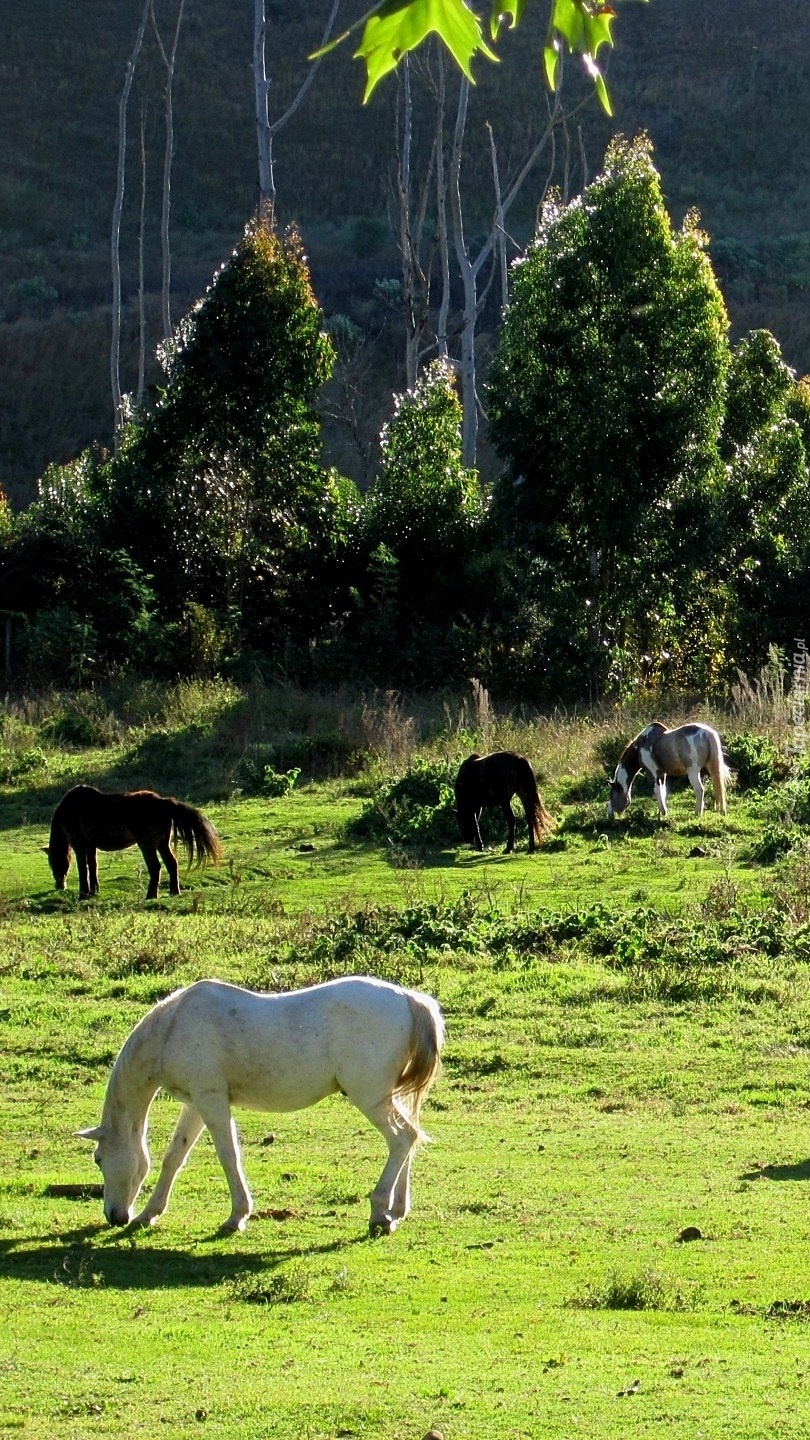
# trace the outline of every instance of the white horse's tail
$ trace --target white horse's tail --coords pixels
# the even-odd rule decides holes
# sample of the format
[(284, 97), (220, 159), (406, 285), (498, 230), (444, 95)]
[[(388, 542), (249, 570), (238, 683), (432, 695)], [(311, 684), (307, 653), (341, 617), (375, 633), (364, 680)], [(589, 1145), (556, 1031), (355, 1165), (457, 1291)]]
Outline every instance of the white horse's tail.
[(411, 1034), (410, 1043), (394, 1091), (394, 1098), (403, 1105), (413, 1123), (418, 1127), (421, 1106), (440, 1068), (440, 1055), (445, 1033), (444, 1021), (438, 1004), (433, 997), (416, 991), (406, 991), (411, 1017)]
[(712, 730), (707, 730), (710, 742), (710, 753), (707, 767), (713, 784), (715, 803), (724, 815), (727, 809), (726, 792), (726, 787), (729, 782), (731, 773), (725, 761), (722, 750), (722, 743), (716, 731)]

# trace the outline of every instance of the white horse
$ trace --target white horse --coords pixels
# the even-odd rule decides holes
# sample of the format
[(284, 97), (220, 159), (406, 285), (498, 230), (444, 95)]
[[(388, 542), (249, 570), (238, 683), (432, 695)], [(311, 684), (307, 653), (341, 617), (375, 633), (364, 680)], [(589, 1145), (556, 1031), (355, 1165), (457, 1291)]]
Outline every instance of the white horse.
[[(166, 1209), (174, 1180), (206, 1125), (229, 1185), (232, 1209), (223, 1231), (244, 1231), (253, 1206), (243, 1169), (231, 1105), (270, 1111), (292, 1111), (313, 1105), (331, 1093), (342, 1091), (385, 1137), (389, 1157), (371, 1197), (370, 1232), (389, 1234), (410, 1210), (410, 1170), (416, 1144), (423, 1136), (418, 1124), (421, 1106), (437, 1072), (445, 1028), (437, 1001), (428, 995), (367, 977), (347, 977), (286, 994), (262, 994), (216, 980), (203, 980), (174, 992), (154, 1006), (133, 1029), (118, 1055), (108, 1083), (100, 1125), (76, 1133), (97, 1143), (94, 1158), (104, 1177), (104, 1214), (110, 1225), (153, 1225)], [(133, 1218), (132, 1208), (151, 1165), (146, 1140), (149, 1108), (160, 1087), (184, 1105), (168, 1145), (156, 1185), (143, 1209)]]
[(686, 724), (670, 730), (660, 722), (651, 723), (625, 747), (610, 785), (610, 795), (607, 808), (609, 818), (621, 813), (630, 805), (632, 782), (643, 767), (653, 778), (655, 796), (661, 815), (667, 816), (666, 789), (667, 776), (687, 776), (694, 793), (697, 817), (702, 816), (704, 801), (704, 772), (708, 772), (712, 782), (716, 807), (726, 814), (726, 785), (730, 775), (722, 753), (722, 742), (717, 731), (704, 724)]

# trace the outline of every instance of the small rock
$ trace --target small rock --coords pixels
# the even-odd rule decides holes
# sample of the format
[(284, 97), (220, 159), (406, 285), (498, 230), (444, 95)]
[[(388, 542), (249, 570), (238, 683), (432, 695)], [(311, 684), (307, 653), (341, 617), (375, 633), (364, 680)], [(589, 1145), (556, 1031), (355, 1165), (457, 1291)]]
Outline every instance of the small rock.
[(261, 1145), (264, 1146), (269, 1146), (275, 1143), (276, 1138), (274, 1133), (270, 1132), (262, 1138)]
[(423, 1438), (423, 1440), (444, 1440), (443, 1432), (437, 1429), (432, 1429), (427, 1432)]
[(697, 1226), (686, 1226), (677, 1237), (677, 1243), (686, 1243), (704, 1239), (702, 1231)]

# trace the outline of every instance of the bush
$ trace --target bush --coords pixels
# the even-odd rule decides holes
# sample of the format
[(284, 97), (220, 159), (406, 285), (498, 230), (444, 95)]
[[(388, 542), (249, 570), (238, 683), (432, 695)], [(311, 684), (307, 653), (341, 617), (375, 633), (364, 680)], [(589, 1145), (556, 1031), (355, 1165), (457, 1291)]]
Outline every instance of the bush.
[(372, 797), (364, 806), (359, 817), (347, 827), (350, 836), (375, 839), (399, 845), (419, 844), (440, 846), (457, 844), (459, 839), (452, 775), (446, 763), (429, 761), (417, 756), (403, 776), (383, 781)]
[(773, 784), (788, 778), (790, 767), (788, 759), (767, 736), (746, 732), (726, 738), (724, 747), (729, 765), (735, 771), (738, 787), (742, 790), (764, 790)]

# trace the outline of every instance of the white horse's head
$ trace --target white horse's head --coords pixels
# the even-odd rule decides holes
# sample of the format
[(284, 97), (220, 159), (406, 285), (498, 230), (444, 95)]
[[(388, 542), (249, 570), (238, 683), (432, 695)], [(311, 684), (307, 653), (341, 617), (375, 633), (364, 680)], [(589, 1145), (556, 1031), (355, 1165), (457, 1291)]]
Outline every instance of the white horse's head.
[(150, 1167), (150, 1160), (144, 1134), (124, 1134), (103, 1125), (76, 1132), (77, 1137), (97, 1142), (93, 1161), (101, 1168), (104, 1184), (104, 1211), (107, 1222), (114, 1226), (123, 1226), (130, 1222), (135, 1201)]

